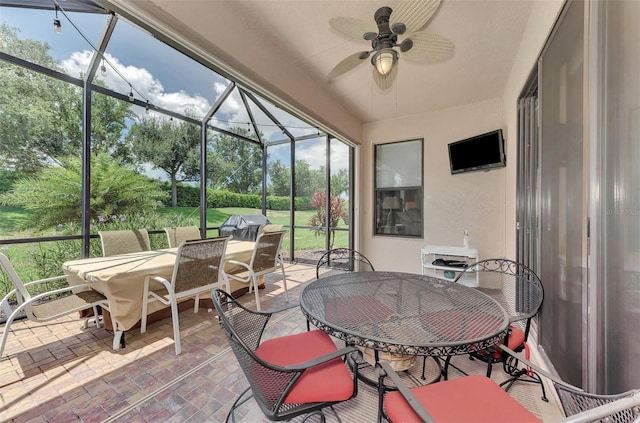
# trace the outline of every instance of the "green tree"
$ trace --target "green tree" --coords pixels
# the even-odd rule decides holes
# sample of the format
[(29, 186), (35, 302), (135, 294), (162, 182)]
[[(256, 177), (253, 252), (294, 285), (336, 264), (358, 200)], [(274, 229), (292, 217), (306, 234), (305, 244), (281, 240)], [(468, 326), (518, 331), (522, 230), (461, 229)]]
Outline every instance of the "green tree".
[[(82, 205), (82, 161), (76, 157), (61, 161), (63, 165), (44, 169), (39, 175), (22, 179), (15, 183), (14, 189), (0, 196), (0, 204), (22, 207), (32, 212), (25, 221), (24, 228), (35, 227), (39, 229), (80, 220)], [(157, 205), (157, 200), (163, 198), (164, 194), (156, 183), (113, 160), (108, 154), (100, 154), (91, 161), (91, 178), (90, 219), (96, 219), (100, 216), (111, 216), (115, 214), (138, 214), (154, 209)]]
[(152, 164), (154, 168), (163, 170), (167, 175), (171, 184), (171, 203), (173, 207), (177, 207), (177, 186), (179, 182), (193, 181), (198, 179), (199, 159), (200, 128), (196, 125), (183, 121), (178, 122), (157, 117), (146, 115), (138, 118), (127, 135), (127, 139), (131, 146), (131, 150), (139, 162), (147, 162)]
[(313, 169), (309, 163), (304, 160), (297, 160), (295, 170), (296, 182), (296, 196), (312, 196), (316, 190), (326, 187), (325, 173), (325, 169), (322, 165), (319, 169)]
[(348, 193), (349, 187), (349, 175), (347, 169), (343, 168), (338, 170), (338, 172), (331, 175), (331, 192), (337, 195), (344, 193)]
[[(310, 226), (314, 226), (315, 227), (314, 231), (316, 236), (320, 235), (324, 236), (327, 224), (327, 217), (330, 230), (331, 229), (336, 228), (342, 219), (346, 224), (348, 215), (345, 208), (345, 204), (343, 199), (336, 195), (330, 195), (329, 201), (330, 207), (329, 213), (327, 216), (326, 201), (326, 192), (320, 189), (313, 193), (310, 203), (312, 207), (316, 209), (316, 213), (312, 215), (309, 221)], [(335, 238), (335, 232), (332, 229), (330, 245), (333, 249)]]
[[(245, 194), (250, 193), (258, 193), (262, 185), (262, 149), (259, 145), (222, 133), (215, 133), (209, 142), (208, 163), (208, 175), (211, 186), (215, 189), (225, 189), (232, 192)], [(249, 131), (242, 128), (234, 128), (230, 131), (249, 137)]]
[(268, 171), (270, 183), (269, 190), (271, 195), (280, 196), (290, 196), (290, 172), (289, 167), (282, 164), (280, 160), (275, 160), (268, 164)]
[[(73, 85), (7, 62), (0, 61), (0, 146), (0, 159), (3, 169), (33, 173), (54, 163), (59, 164), (61, 157), (80, 156), (82, 148), (82, 89)], [(118, 142), (125, 127), (125, 119), (131, 116), (129, 105), (107, 96), (94, 94), (92, 98), (92, 133), (93, 153), (110, 152), (114, 157), (124, 152)], [(63, 72), (63, 68), (49, 55), (50, 45), (29, 39), (23, 40), (18, 37), (18, 30), (2, 24), (0, 28), (0, 50), (56, 71)]]
[[(325, 170), (324, 165), (317, 169), (313, 169), (307, 161), (302, 159), (296, 161), (296, 196), (312, 196), (315, 191), (324, 187), (326, 183), (325, 180)], [(269, 163), (269, 172), (272, 194), (282, 196), (288, 196), (290, 187), (290, 171), (289, 167), (284, 165), (278, 160)]]
[[(128, 141), (123, 135), (127, 128), (126, 120), (136, 118), (128, 102), (119, 100), (101, 93), (93, 92), (91, 102), (91, 151), (93, 155), (104, 153), (108, 153), (114, 158), (120, 158), (121, 161), (130, 163), (131, 151)], [(81, 110), (75, 115), (79, 118), (81, 115)], [(102, 81), (96, 81), (97, 84), (102, 85)], [(78, 119), (78, 127), (81, 125)]]

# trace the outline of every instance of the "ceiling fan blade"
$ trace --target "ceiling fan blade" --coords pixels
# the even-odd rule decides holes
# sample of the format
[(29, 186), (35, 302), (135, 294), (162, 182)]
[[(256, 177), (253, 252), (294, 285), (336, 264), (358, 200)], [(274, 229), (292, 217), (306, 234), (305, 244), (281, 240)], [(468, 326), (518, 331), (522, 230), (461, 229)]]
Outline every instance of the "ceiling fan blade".
[(438, 34), (430, 32), (420, 31), (410, 35), (408, 38), (413, 42), (413, 47), (409, 50), (403, 53), (403, 57), (410, 61), (421, 63), (433, 64), (443, 62), (448, 60), (453, 56), (455, 49), (454, 44), (448, 39)]
[(441, 0), (403, 0), (394, 8), (390, 16), (389, 23), (390, 28), (393, 28), (395, 24), (401, 23), (404, 24), (406, 29), (403, 33), (410, 33), (421, 29), (430, 19), (435, 13), (440, 5)]
[(355, 39), (364, 39), (363, 35), (368, 32), (373, 32), (377, 33), (378, 29), (374, 22), (358, 19), (346, 17), (335, 17), (328, 20), (331, 27), (342, 34)]
[(392, 86), (397, 74), (398, 66), (396, 62), (391, 71), (386, 75), (380, 75), (377, 71), (375, 67), (373, 67), (373, 78), (377, 86), (382, 90), (387, 90)]
[(345, 73), (354, 68), (366, 60), (369, 56), (369, 52), (358, 52), (351, 55), (339, 62), (328, 74), (326, 79), (331, 80)]

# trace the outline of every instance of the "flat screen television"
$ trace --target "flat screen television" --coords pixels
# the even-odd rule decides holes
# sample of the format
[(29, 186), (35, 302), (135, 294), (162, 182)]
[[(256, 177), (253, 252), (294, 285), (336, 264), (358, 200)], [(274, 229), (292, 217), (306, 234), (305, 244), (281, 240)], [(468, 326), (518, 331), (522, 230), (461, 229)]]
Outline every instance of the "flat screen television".
[(506, 157), (504, 151), (504, 142), (501, 128), (497, 130), (448, 144), (451, 174), (484, 170), (488, 170), (493, 168), (506, 166)]

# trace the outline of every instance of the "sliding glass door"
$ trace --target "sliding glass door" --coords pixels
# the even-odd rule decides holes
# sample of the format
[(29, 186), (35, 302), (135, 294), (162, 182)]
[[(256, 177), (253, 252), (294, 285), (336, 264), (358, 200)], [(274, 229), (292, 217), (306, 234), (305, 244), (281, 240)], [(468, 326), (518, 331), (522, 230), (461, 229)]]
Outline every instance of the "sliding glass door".
[(539, 342), (563, 379), (578, 386), (583, 385), (583, 368), (587, 367), (583, 353), (587, 347), (583, 342), (583, 311), (587, 272), (587, 209), (585, 163), (588, 158), (584, 138), (583, 88), (584, 76), (584, 18), (585, 2), (573, 1), (565, 10), (564, 14), (540, 60), (539, 100), (541, 117), (540, 134), (540, 260), (539, 275), (544, 284), (545, 292), (544, 308), (540, 321), (540, 337)]

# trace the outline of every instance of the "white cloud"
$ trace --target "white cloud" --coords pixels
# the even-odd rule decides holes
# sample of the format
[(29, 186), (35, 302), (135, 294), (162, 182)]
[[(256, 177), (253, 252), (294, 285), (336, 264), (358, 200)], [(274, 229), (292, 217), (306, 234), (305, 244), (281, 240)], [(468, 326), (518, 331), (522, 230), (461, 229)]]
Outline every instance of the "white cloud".
[[(146, 69), (122, 64), (115, 56), (105, 53), (106, 77), (98, 72), (98, 78), (102, 79), (107, 87), (119, 93), (126, 94), (133, 90), (134, 96), (140, 100), (148, 99), (151, 104), (180, 113), (191, 110), (199, 117), (203, 116), (212, 108), (207, 98), (197, 95), (192, 95), (183, 90), (172, 92), (166, 92), (161, 82)], [(216, 126), (227, 129), (234, 126), (246, 126), (250, 119), (236, 89), (224, 102), (211, 123)], [(314, 169), (326, 165), (325, 156), (325, 143), (310, 140), (296, 144), (296, 160), (306, 160)], [(271, 106), (267, 106), (281, 123), (295, 135), (309, 135), (318, 130), (310, 126), (300, 127), (305, 124), (287, 112)], [(88, 50), (73, 52), (70, 57), (62, 61), (62, 65), (69, 75), (79, 76), (88, 68), (93, 52)], [(332, 143), (332, 162), (331, 167), (334, 172), (343, 168), (348, 168), (348, 150), (345, 146), (335, 149), (335, 143)], [(276, 138), (282, 138), (281, 130), (264, 116), (259, 129), (268, 141), (277, 132)], [(228, 85), (217, 81), (213, 86), (217, 98), (223, 93)], [(147, 168), (145, 173), (158, 178), (157, 171)]]
[[(182, 90), (177, 92), (165, 93), (162, 83), (144, 68), (123, 65), (117, 58), (107, 53), (105, 57), (106, 76), (98, 74), (98, 78), (102, 79), (107, 87), (119, 93), (126, 94), (133, 91), (134, 97), (145, 102), (147, 98), (151, 104), (179, 113), (183, 113), (187, 110), (192, 110), (196, 116), (204, 116), (211, 106), (206, 98), (196, 95), (191, 95)], [(89, 65), (92, 55), (91, 51), (86, 50), (79, 52), (75, 52), (67, 59), (62, 61), (62, 65), (67, 72), (72, 75), (80, 75)]]

